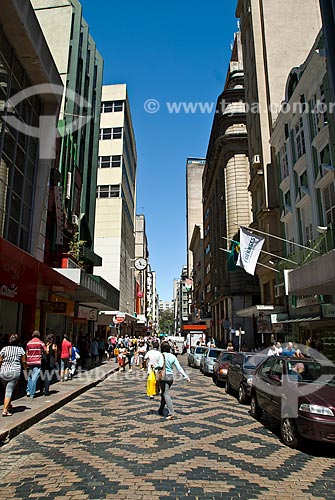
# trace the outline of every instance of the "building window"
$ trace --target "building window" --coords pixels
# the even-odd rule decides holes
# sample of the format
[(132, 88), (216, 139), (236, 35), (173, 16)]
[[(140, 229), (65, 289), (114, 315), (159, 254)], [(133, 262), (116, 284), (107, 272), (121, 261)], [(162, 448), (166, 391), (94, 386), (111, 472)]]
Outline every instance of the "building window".
[(285, 206), (291, 207), (291, 192), (288, 190), (284, 195), (284, 202)]
[(99, 185), (101, 186), (97, 186), (97, 193), (96, 197), (99, 198), (119, 198), (120, 196), (120, 185)]
[(114, 155), (110, 156), (100, 156), (98, 160), (98, 167), (101, 168), (108, 168), (121, 167), (122, 163), (122, 156), (120, 155)]
[(100, 137), (99, 135), (100, 140), (120, 139), (122, 138), (122, 128), (120, 127), (117, 127), (113, 128), (106, 128), (100, 129)]
[(284, 144), (281, 149), (280, 152), (280, 163), (281, 175), (281, 179), (282, 179), (286, 178), (289, 174), (288, 164), (288, 160), (286, 148), (286, 145)]
[(101, 113), (118, 112), (122, 112), (124, 108), (124, 101), (120, 100), (115, 100), (117, 101), (103, 101), (101, 104)]
[(324, 210), (326, 224), (335, 223), (335, 195), (334, 184), (332, 181), (326, 188), (322, 190), (322, 194)]
[(303, 243), (307, 245), (311, 244), (313, 238), (312, 219), (311, 207), (310, 205), (301, 209), (301, 222), (303, 230), (303, 235), (304, 239)]
[(305, 154), (306, 150), (305, 145), (305, 141), (303, 125), (303, 121), (301, 117), (300, 117), (295, 127), (295, 142), (297, 158), (299, 158)]
[(300, 186), (303, 187), (308, 188), (308, 184), (307, 171), (305, 170), (300, 176)]
[(205, 255), (208, 255), (210, 252), (210, 244), (208, 244), (205, 250)]

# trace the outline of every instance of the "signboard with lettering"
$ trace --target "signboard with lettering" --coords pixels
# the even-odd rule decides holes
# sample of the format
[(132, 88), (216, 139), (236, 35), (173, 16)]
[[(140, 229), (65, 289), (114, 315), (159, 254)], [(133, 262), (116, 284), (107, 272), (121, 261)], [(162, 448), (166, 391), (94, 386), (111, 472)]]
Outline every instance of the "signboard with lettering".
[(45, 312), (54, 313), (66, 313), (67, 307), (67, 303), (65, 302), (49, 302), (45, 301), (44, 303), (43, 301), (43, 307)]
[(78, 318), (82, 318), (93, 321), (97, 321), (98, 313), (97, 309), (91, 308), (84, 306), (79, 305), (78, 308)]

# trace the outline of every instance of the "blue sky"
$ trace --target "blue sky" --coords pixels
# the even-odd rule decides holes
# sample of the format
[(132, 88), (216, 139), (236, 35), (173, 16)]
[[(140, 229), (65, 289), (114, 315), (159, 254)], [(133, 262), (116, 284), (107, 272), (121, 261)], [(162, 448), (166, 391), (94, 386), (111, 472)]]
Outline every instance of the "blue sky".
[[(187, 1), (173, 0), (167, 3), (129, 0), (123, 3), (106, 0), (81, 0), (84, 16), (90, 27), (90, 31), (105, 61), (104, 84), (127, 83), (138, 154), (137, 191), (137, 213), (145, 213), (151, 266), (157, 273), (157, 287), (161, 300), (171, 300), (173, 292), (173, 278), (180, 276), (181, 268), (186, 262), (186, 233), (185, 166), (187, 157), (205, 157), (214, 113), (168, 113), (167, 102), (215, 102), (223, 87), (231, 51), (231, 45), (237, 25), (235, 17), (236, 0)], [(144, 104), (149, 98), (160, 102), (160, 111), (151, 114), (145, 111)]]

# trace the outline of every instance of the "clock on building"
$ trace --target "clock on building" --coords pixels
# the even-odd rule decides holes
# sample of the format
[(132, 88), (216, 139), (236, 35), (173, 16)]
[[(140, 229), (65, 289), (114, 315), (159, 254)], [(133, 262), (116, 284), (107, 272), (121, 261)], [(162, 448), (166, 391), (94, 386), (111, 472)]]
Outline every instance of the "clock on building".
[(135, 268), (140, 271), (144, 270), (147, 266), (147, 262), (145, 258), (137, 258), (134, 263)]

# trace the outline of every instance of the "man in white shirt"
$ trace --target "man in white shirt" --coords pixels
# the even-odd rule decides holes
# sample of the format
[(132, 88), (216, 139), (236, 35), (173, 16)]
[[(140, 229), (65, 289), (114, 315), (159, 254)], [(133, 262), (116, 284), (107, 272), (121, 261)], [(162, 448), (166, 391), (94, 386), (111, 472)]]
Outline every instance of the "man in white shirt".
[(277, 348), (276, 349), (276, 345), (274, 342), (269, 349), (267, 355), (270, 356), (274, 356), (278, 355)]
[[(153, 348), (148, 351), (147, 352), (144, 357), (146, 364), (148, 375), (149, 375), (152, 368), (157, 365), (158, 361), (160, 357), (159, 346), (159, 342), (154, 340), (153, 344)], [(150, 396), (151, 399), (154, 396)]]

